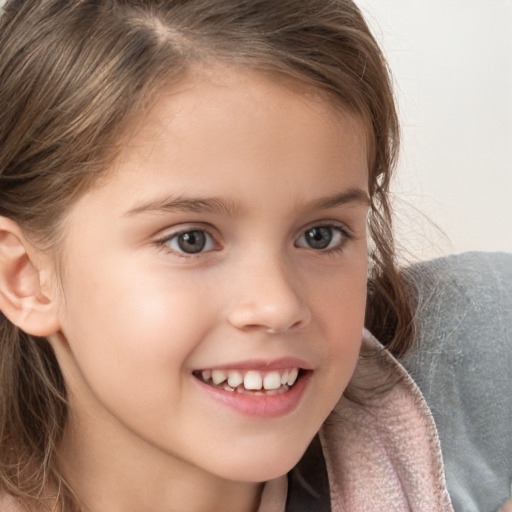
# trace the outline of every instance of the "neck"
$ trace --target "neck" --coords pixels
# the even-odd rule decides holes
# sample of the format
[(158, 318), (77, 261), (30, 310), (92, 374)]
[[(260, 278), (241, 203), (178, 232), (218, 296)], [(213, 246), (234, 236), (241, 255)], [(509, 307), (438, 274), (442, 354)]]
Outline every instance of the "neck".
[(220, 510), (232, 512), (252, 512), (257, 511), (263, 484), (230, 481), (219, 477), (165, 453), (129, 432), (119, 436), (119, 431), (107, 427), (98, 429), (98, 418), (88, 418), (95, 421), (93, 429), (89, 419), (70, 414), (59, 454), (59, 464), (65, 478), (87, 512), (131, 512), (136, 509), (151, 512), (166, 512), (173, 511), (208, 512), (212, 510)]

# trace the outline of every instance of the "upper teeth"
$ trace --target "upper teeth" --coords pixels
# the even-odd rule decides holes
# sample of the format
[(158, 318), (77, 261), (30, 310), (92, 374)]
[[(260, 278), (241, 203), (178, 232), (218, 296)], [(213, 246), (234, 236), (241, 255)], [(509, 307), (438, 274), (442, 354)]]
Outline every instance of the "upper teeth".
[(256, 370), (249, 370), (243, 375), (240, 371), (234, 370), (205, 370), (201, 372), (202, 379), (206, 381), (211, 380), (215, 385), (219, 385), (225, 382), (232, 388), (236, 388), (241, 385), (248, 390), (274, 390), (278, 389), (282, 386), (292, 386), (297, 379), (299, 371), (298, 367), (287, 370), (277, 370), (264, 373)]
[[(243, 377), (240, 373), (236, 371), (233, 371), (228, 373), (227, 377), (227, 381), (229, 385), (233, 388), (235, 388), (244, 382), (244, 378)], [(221, 374), (224, 372), (220, 372)]]

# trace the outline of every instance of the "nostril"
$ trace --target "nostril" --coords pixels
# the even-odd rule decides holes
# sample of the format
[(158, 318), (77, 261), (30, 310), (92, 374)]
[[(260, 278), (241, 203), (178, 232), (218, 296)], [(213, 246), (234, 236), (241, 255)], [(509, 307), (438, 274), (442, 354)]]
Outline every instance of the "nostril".
[(286, 331), (291, 330), (297, 330), (303, 326), (306, 322), (301, 321), (303, 320), (298, 320), (291, 325), (289, 326), (287, 325), (282, 328), (270, 327), (266, 328), (266, 332), (269, 334), (279, 334)]
[(281, 306), (277, 307), (265, 307), (249, 306), (234, 308), (229, 316), (229, 322), (238, 329), (248, 331), (263, 330), (269, 334), (277, 334), (292, 330), (296, 330), (300, 329), (309, 323), (311, 315), (307, 307), (298, 303), (292, 307)]

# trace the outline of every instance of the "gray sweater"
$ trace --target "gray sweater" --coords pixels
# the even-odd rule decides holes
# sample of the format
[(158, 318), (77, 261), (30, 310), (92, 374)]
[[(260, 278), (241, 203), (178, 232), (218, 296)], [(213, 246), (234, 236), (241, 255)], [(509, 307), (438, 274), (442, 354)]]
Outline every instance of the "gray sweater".
[(419, 288), (419, 307), (417, 317), (418, 333), (416, 347), (401, 361), (421, 390), (433, 414), (439, 434), (445, 466), (447, 486), (456, 512), (490, 512), (496, 510), (509, 497), (512, 474), (512, 254), (475, 252), (450, 256), (419, 264), (410, 268), (410, 275)]

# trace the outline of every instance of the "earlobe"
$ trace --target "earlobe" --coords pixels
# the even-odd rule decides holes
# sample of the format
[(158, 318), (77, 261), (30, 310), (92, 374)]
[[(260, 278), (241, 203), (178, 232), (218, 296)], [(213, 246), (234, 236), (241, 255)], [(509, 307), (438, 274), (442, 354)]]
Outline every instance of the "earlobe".
[(45, 260), (27, 239), (17, 224), (11, 220), (0, 216), (0, 309), (9, 320), (24, 331), (35, 336), (48, 336), (58, 331), (59, 327), (55, 296), (48, 282), (48, 269), (44, 267)]

